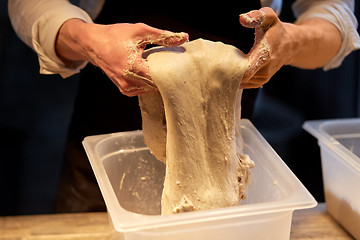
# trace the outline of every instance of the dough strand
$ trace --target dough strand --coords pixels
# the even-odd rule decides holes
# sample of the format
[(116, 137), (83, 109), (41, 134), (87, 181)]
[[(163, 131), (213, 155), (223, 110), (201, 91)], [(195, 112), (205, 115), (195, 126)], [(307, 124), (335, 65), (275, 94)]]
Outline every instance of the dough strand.
[(245, 198), (245, 192), (251, 168), (255, 165), (247, 155), (243, 155), (243, 143), (238, 122), (240, 118), (242, 90), (239, 88), (243, 74), (249, 66), (247, 56), (235, 47), (218, 42), (200, 39), (183, 44), (179, 47), (166, 48), (162, 47), (151, 49), (146, 53), (151, 77), (159, 91), (154, 93), (146, 94), (139, 97), (143, 121), (143, 130), (145, 142), (155, 156), (166, 164), (166, 172), (162, 197), (162, 214), (168, 214), (232, 206), (237, 205)]

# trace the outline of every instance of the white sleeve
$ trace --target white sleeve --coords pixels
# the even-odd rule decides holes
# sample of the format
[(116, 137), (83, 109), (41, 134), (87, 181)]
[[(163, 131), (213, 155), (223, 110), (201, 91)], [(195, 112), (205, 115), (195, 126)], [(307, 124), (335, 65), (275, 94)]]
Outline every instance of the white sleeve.
[(79, 72), (88, 62), (83, 62), (77, 69), (67, 68), (64, 64), (58, 57), (55, 51), (55, 42), (58, 31), (64, 22), (69, 19), (74, 18), (82, 19), (87, 22), (92, 22), (92, 20), (86, 12), (72, 4), (66, 0), (8, 0), (8, 6), (9, 16), (13, 27), (18, 36), (30, 47), (37, 53), (40, 66), (40, 73), (45, 74), (59, 74), (64, 78)]
[(339, 30), (342, 36), (342, 44), (336, 56), (328, 63), (323, 67), (324, 70), (328, 70), (340, 66), (345, 57), (353, 51), (359, 49), (360, 49), (360, 39), (357, 30), (358, 23), (354, 14), (354, 0), (297, 0), (293, 5), (293, 10), (298, 22), (311, 18), (322, 18), (327, 20), (335, 25)]

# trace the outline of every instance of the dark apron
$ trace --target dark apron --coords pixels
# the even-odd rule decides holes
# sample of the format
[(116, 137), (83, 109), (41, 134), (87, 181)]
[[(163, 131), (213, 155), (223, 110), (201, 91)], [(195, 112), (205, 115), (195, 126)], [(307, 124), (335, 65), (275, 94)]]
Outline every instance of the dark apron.
[[(59, 185), (55, 212), (72, 212), (105, 211), (105, 205), (87, 157), (81, 143), (85, 136), (142, 129), (140, 111), (137, 97), (125, 97), (106, 75), (99, 69), (89, 64), (86, 68), (81, 71), (79, 92), (76, 100), (65, 151), (65, 157)], [(216, 2), (207, 5), (197, 4), (199, 6), (189, 8), (182, 5), (177, 6), (158, 3), (154, 4), (146, 3), (142, 4), (138, 1), (133, 1), (133, 6), (125, 6), (125, 1), (113, 0), (107, 0), (102, 11), (96, 20), (97, 23), (105, 24), (122, 23), (133, 23), (142, 22), (154, 27), (177, 32), (181, 31), (189, 33), (191, 40), (202, 38), (215, 41), (220, 41), (237, 47), (246, 53), (251, 48), (254, 38), (254, 30), (243, 28), (239, 23), (239, 14), (252, 10), (260, 8), (260, 1), (224, 1), (220, 4)], [(243, 94), (243, 117), (249, 118), (253, 108), (257, 90), (245, 90)]]

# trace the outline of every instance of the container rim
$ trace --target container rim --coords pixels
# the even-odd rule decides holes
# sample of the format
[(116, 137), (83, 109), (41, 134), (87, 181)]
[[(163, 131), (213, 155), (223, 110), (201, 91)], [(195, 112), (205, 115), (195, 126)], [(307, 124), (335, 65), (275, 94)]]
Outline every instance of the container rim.
[(347, 118), (345, 119), (335, 119), (313, 120), (307, 121), (303, 124), (303, 128), (313, 136), (318, 139), (318, 142), (321, 143), (330, 149), (331, 149), (341, 156), (342, 159), (356, 169), (360, 171), (360, 158), (343, 145), (326, 131), (325, 128), (331, 125), (358, 124), (360, 125), (360, 119), (354, 118)]
[[(144, 215), (131, 212), (126, 210), (121, 207), (113, 190), (109, 179), (98, 155), (92, 150), (99, 144), (111, 138), (115, 137), (119, 134), (126, 135), (142, 135), (142, 131), (138, 130), (129, 132), (115, 133), (100, 135), (86, 137), (82, 143), (88, 156), (104, 198), (111, 219), (115, 229), (122, 232), (130, 232), (155, 228), (160, 228), (184, 225), (202, 222), (209, 222), (237, 217), (243, 217), (291, 211), (315, 207), (318, 203), (276, 153), (248, 119), (241, 119), (240, 124), (241, 128), (247, 128), (250, 132), (256, 136), (257, 140), (266, 147), (265, 151), (276, 159), (279, 167), (286, 168), (287, 176), (292, 178), (298, 188), (283, 199), (271, 202), (270, 207), (268, 202), (256, 203), (252, 203), (229, 207), (191, 212), (173, 215), (167, 215), (163, 216), (155, 215)], [(137, 219), (132, 224), (121, 219)]]

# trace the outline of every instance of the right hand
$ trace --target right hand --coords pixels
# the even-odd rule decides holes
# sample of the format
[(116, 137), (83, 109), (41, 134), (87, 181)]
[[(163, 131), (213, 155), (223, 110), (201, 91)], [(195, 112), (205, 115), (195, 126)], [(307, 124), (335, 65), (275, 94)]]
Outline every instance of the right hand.
[[(150, 76), (148, 66), (145, 59), (142, 58), (142, 54), (147, 44), (155, 44), (163, 46), (177, 46), (189, 40), (187, 33), (175, 33), (163, 30), (157, 29), (141, 23), (133, 24), (122, 23), (109, 25), (105, 25), (86, 23), (76, 19), (82, 23), (77, 22), (79, 27), (75, 33), (75, 40), (80, 45), (78, 49), (70, 55), (60, 54), (63, 58), (73, 60), (86, 60), (101, 68), (104, 72), (114, 83), (124, 95), (130, 96), (134, 96), (153, 91), (156, 89)], [(66, 25), (69, 20), (63, 24), (62, 29)], [(62, 33), (60, 29), (59, 36)]]

